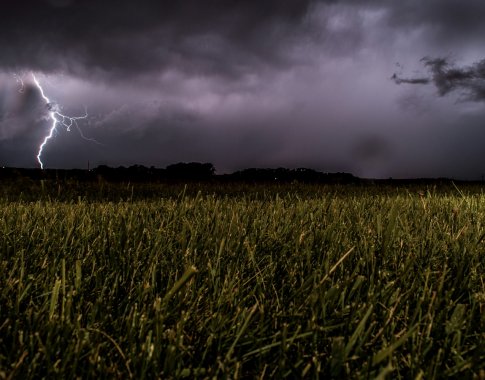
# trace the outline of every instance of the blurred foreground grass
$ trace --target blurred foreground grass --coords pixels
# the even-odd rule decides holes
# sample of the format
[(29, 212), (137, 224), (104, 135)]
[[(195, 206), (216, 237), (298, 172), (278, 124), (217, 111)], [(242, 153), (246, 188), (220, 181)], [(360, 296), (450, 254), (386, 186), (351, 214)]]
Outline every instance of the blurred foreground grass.
[(38, 193), (9, 192), (5, 187), (0, 202), (0, 378), (94, 378), (105, 377), (142, 378), (244, 377), (407, 378), (427, 379), (448, 377), (485, 378), (485, 196), (478, 191), (424, 191), (368, 188), (303, 186), (208, 189), (168, 187), (139, 188), (128, 185), (100, 185), (91, 192), (75, 194), (56, 187), (38, 184)]

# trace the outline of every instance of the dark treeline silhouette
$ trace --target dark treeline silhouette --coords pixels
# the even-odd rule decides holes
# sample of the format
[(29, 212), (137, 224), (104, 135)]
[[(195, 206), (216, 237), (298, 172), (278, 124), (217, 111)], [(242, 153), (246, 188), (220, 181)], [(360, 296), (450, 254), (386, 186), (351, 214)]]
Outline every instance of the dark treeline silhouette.
[[(291, 169), (283, 168), (249, 168), (229, 174), (217, 175), (214, 165), (210, 163), (189, 162), (191, 163), (176, 163), (163, 168), (147, 167), (140, 165), (113, 167), (101, 165), (91, 170), (73, 169), (50, 169), (0, 168), (0, 181), (17, 180), (45, 180), (68, 181), (105, 182), (132, 182), (147, 183), (170, 182), (178, 183), (183, 182), (234, 182), (257, 183), (318, 183), (341, 184), (390, 184), (397, 185), (429, 184), (434, 185), (451, 184), (452, 180), (445, 178), (430, 179), (426, 178), (410, 179), (361, 179), (349, 173), (326, 173), (306, 168)], [(453, 181), (457, 182), (480, 182), (484, 181)]]
[(272, 182), (276, 181), (281, 182), (292, 182), (294, 181), (306, 183), (356, 183), (360, 179), (348, 173), (327, 173), (319, 172), (315, 170), (306, 168), (290, 169), (285, 168), (269, 169), (249, 168), (226, 176), (232, 180), (248, 182)]
[(0, 168), (0, 179), (12, 179), (53, 180), (65, 181), (67, 180), (88, 181), (126, 182), (161, 182), (202, 181), (243, 182), (273, 183), (278, 182), (286, 183), (291, 182), (316, 183), (357, 183), (360, 179), (348, 173), (325, 173), (305, 168), (294, 169), (280, 168), (249, 168), (229, 174), (217, 175), (214, 165), (210, 163), (203, 163), (191, 162), (189, 163), (178, 163), (170, 165), (165, 168), (146, 167), (141, 165), (135, 165), (128, 167), (110, 167), (106, 165), (101, 165), (91, 170), (71, 169), (48, 169)]
[(120, 182), (120, 181), (143, 182), (176, 181), (184, 180), (185, 181), (203, 181), (210, 180), (214, 177), (215, 169), (211, 163), (202, 163), (193, 162), (189, 163), (179, 163), (167, 166), (165, 169), (152, 167), (147, 167), (140, 165), (134, 165), (127, 168), (123, 167), (113, 168), (103, 165), (96, 167), (93, 171), (97, 178), (109, 181)]

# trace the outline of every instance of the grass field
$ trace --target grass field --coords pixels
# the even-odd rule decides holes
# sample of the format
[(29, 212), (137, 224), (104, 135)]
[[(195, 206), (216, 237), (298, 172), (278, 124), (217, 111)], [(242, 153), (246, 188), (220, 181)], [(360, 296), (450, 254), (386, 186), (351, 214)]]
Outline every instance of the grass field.
[(0, 190), (0, 378), (179, 378), (246, 377), (424, 379), (452, 377), (485, 379), (485, 196), (480, 189), (404, 189), (361, 187), (278, 186), (214, 187), (180, 186), (94, 185), (82, 191), (42, 182), (33, 184), (27, 190), (4, 185)]

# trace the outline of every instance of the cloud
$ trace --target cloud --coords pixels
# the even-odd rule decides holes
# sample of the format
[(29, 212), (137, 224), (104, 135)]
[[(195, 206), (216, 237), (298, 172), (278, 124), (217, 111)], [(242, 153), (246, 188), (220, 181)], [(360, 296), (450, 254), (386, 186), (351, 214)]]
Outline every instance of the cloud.
[(485, 10), (485, 4), (480, 0), (461, 1), (453, 0), (442, 0), (390, 2), (381, 0), (363, 2), (352, 0), (261, 0), (257, 2), (238, 0), (208, 0), (203, 2), (195, 0), (166, 1), (92, 0), (8, 0), (2, 7), (3, 18), (0, 23), (0, 68), (13, 71), (36, 70), (48, 73), (62, 72), (84, 77), (96, 77), (109, 81), (128, 77), (148, 76), (176, 69), (187, 75), (221, 77), (227, 80), (238, 80), (249, 73), (290, 69), (296, 64), (306, 64), (311, 57), (299, 47), (315, 42), (333, 55), (349, 55), (365, 42), (362, 29), (376, 13), (386, 19), (387, 27), (381, 26), (379, 34), (385, 36), (399, 31), (424, 29), (423, 39), (449, 47), (457, 39), (462, 45), (464, 37), (468, 41), (485, 34), (485, 26), (480, 16)]
[(391, 78), (395, 83), (399, 85), (400, 84), (427, 84), (431, 81), (430, 80), (429, 78), (405, 78), (399, 77), (395, 72)]
[[(447, 94), (458, 93), (465, 99), (482, 100), (481, 57), (485, 57), (482, 40), (485, 28), (480, 16), (485, 10), (483, 0), (390, 1), (386, 0), (264, 0), (253, 2), (242, 0), (144, 0), (139, 2), (124, 0), (7, 0), (2, 3), (0, 29), (0, 164), (34, 166), (37, 148), (50, 124), (44, 118), (47, 110), (35, 91), (29, 104), (28, 93), (19, 94), (13, 73), (18, 73), (28, 87), (31, 69), (36, 73), (50, 99), (57, 102), (68, 115), (82, 114), (86, 105), (90, 117), (79, 125), (86, 135), (105, 144), (101, 146), (80, 139), (77, 132), (68, 133), (62, 128), (51, 141), (44, 156), (47, 167), (69, 167), (101, 164), (118, 165), (142, 164), (163, 166), (178, 161), (212, 161), (219, 170), (232, 170), (250, 166), (310, 166), (321, 170), (352, 171), (357, 175), (385, 176), (418, 172), (431, 176), (445, 155), (440, 150), (442, 146), (454, 146), (458, 140), (450, 131), (463, 129), (464, 114), (483, 114), (481, 103), (457, 102)], [(449, 57), (451, 52), (465, 62), (479, 62), (468, 66), (453, 65), (450, 58), (419, 61), (420, 57)], [(409, 70), (388, 78), (396, 61), (402, 62)], [(480, 140), (478, 129), (471, 129), (463, 145)], [(465, 166), (479, 168), (482, 162), (472, 157)], [(457, 156), (468, 147), (457, 147)], [(440, 145), (434, 141), (437, 133), (441, 138)], [(434, 91), (444, 97), (428, 96)]]
[(286, 55), (288, 44), (297, 38), (302, 23), (312, 2), (308, 0), (292, 0), (282, 3), (276, 0), (262, 0), (257, 2), (213, 0), (204, 1), (186, 0), (173, 2), (152, 0), (140, 2), (124, 0), (54, 0), (24, 1), (20, 0), (2, 5), (2, 20), (0, 24), (1, 68), (13, 70), (37, 70), (47, 72), (61, 71), (82, 76), (100, 75), (111, 79), (128, 75), (133, 76), (161, 72), (174, 68), (192, 75), (210, 75), (236, 78), (250, 71), (261, 70), (268, 67), (288, 66), (290, 58)]
[(464, 2), (460, 0), (429, 0), (425, 2), (418, 0), (406, 0), (408, 1), (395, 2), (389, 7), (391, 11), (391, 19), (398, 27), (403, 25), (415, 27), (423, 26), (430, 26), (434, 31), (429, 30), (437, 36), (447, 37), (447, 39), (460, 38), (473, 32), (474, 33), (485, 30), (485, 27), (481, 16), (485, 10), (485, 3), (480, 0), (468, 0)]
[(468, 66), (458, 67), (453, 64), (446, 58), (435, 58), (425, 57), (421, 60), (430, 73), (430, 77), (404, 78), (395, 73), (391, 78), (396, 84), (412, 84), (423, 85), (431, 83), (435, 85), (440, 96), (444, 96), (454, 91), (460, 91), (466, 101), (485, 101), (485, 59)]

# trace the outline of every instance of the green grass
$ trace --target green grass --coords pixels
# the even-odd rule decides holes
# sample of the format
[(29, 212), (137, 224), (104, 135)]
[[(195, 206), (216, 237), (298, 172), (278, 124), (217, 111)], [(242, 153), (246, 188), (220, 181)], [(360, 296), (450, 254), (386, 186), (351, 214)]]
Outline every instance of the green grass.
[(242, 377), (407, 378), (485, 377), (485, 194), (453, 190), (419, 193), (415, 190), (309, 186), (220, 188), (184, 188), (162, 186), (98, 185), (87, 192), (72, 193), (44, 184), (36, 197), (3, 189), (0, 206), (0, 378), (98, 378), (102, 377), (145, 378)]

